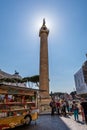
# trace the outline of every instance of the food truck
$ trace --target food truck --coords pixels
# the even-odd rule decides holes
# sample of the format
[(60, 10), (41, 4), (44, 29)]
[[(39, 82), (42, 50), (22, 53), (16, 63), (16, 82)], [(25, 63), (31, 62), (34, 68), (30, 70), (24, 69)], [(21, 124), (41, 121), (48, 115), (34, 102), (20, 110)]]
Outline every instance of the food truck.
[(35, 121), (35, 123), (38, 117), (38, 107), (37, 94), (38, 90), (36, 89), (35, 89), (24, 87), (15, 86), (2, 83), (0, 83), (0, 130), (8, 129), (9, 128), (13, 128), (20, 125), (28, 125), (32, 122), (30, 121)]

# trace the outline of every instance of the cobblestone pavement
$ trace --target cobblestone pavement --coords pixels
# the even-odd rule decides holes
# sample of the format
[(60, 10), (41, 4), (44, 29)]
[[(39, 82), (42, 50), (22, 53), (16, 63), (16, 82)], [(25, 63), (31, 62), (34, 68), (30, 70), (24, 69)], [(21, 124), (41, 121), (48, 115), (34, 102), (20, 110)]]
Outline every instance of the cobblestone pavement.
[(35, 122), (37, 122), (36, 126), (34, 121), (33, 121), (30, 126), (24, 127), (25, 126), (18, 127), (14, 129), (11, 130), (87, 130), (87, 125), (82, 123), (81, 121), (81, 117), (79, 121), (79, 122), (74, 121), (74, 120), (73, 116), (67, 117), (58, 117), (58, 115), (50, 116), (52, 115), (41, 115), (43, 116), (39, 116), (38, 120)]

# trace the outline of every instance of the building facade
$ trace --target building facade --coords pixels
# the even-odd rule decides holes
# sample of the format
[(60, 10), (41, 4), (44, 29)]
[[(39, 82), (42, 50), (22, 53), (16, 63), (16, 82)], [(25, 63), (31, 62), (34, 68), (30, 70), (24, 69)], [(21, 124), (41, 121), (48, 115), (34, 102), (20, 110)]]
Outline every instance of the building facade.
[(85, 61), (81, 68), (74, 74), (75, 85), (77, 93), (78, 94), (87, 94), (87, 61)]

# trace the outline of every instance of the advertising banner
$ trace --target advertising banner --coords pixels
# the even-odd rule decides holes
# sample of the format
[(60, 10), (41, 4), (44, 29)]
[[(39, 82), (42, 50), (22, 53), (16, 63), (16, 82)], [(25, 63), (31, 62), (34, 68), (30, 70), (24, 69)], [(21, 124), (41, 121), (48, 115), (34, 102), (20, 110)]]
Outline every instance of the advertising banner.
[(78, 94), (83, 94), (87, 93), (87, 84), (85, 82), (84, 78), (83, 69), (82, 68), (74, 75), (75, 85), (77, 93)]

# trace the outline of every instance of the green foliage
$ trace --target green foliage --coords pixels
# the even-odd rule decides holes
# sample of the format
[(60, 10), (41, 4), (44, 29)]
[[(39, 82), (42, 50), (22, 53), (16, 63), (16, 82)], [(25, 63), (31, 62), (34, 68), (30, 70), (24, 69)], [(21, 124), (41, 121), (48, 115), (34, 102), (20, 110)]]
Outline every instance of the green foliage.
[(39, 75), (34, 75), (36, 76), (29, 77), (25, 77), (21, 79), (17, 78), (2, 78), (0, 79), (0, 83), (5, 82), (6, 82), (10, 83), (8, 82), (13, 83), (20, 83), (29, 82), (38, 83), (39, 81)]

